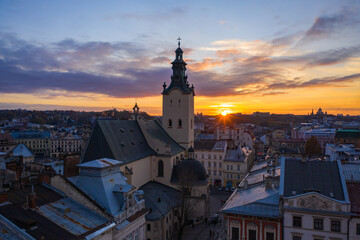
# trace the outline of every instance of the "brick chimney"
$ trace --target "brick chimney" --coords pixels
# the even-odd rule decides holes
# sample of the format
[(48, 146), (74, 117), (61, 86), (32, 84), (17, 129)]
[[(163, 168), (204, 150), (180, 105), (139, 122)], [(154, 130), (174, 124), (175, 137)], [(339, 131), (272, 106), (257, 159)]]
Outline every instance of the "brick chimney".
[(34, 186), (32, 186), (32, 192), (27, 194), (27, 197), (28, 207), (32, 209), (36, 207), (36, 193), (34, 191)]
[(80, 164), (80, 157), (79, 155), (76, 155), (72, 156), (67, 156), (64, 160), (64, 175), (66, 178), (74, 176), (76, 176), (79, 174), (79, 170), (77, 166), (76, 165)]

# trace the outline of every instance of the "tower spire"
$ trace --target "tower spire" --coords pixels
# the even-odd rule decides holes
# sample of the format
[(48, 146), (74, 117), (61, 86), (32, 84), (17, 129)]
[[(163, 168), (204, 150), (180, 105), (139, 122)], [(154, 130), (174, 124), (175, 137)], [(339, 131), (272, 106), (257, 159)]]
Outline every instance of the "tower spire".
[(180, 36), (177, 38), (178, 42), (178, 48), (180, 48), (180, 43), (181, 39)]

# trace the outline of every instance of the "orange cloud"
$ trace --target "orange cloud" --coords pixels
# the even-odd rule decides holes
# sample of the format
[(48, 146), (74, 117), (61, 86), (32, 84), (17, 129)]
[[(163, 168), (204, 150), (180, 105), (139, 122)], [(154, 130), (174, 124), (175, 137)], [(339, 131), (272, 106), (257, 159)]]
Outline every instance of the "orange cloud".
[(225, 61), (217, 60), (215, 60), (211, 58), (204, 58), (202, 62), (200, 62), (194, 63), (188, 66), (190, 70), (195, 71), (200, 71), (212, 69), (219, 66), (222, 66)]

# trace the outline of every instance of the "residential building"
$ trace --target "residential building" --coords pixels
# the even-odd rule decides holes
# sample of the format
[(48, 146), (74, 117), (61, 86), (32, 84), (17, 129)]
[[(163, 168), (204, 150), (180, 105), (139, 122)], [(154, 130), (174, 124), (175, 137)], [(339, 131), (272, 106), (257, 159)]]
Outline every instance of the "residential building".
[(219, 186), (223, 186), (224, 182), (223, 169), (225, 156), (227, 149), (227, 141), (223, 140), (221, 141), (195, 141), (194, 147), (195, 153), (195, 158), (201, 162), (205, 168), (211, 185)]
[(10, 152), (16, 145), (16, 144), (11, 136), (8, 132), (4, 132), (6, 133), (0, 133), (0, 151), (6, 153)]
[(10, 155), (13, 156), (22, 157), (23, 163), (33, 163), (35, 160), (35, 156), (32, 152), (25, 144), (21, 143), (20, 143), (11, 151)]
[(343, 162), (342, 167), (344, 175), (351, 204), (351, 215), (349, 223), (349, 227), (348, 232), (349, 240), (356, 240), (360, 239), (360, 197), (359, 199), (360, 193), (360, 162)]
[(335, 142), (338, 144), (353, 144), (356, 148), (360, 148), (360, 130), (353, 130), (344, 129), (336, 131), (335, 136)]
[(342, 161), (346, 161), (350, 162), (355, 161), (355, 162), (360, 160), (360, 150), (359, 148), (355, 148), (352, 144), (327, 144), (326, 146), (325, 155), (327, 155), (328, 156), (330, 161), (334, 161), (338, 160)]
[(283, 139), (272, 139), (272, 145), (276, 148), (285, 147), (298, 150), (298, 152), (304, 152), (305, 147), (305, 143), (306, 143), (304, 139), (299, 139), (285, 138)]
[(259, 162), (254, 165), (238, 187), (224, 205), (220, 211), (224, 215), (226, 230), (226, 239), (239, 240), (243, 239), (252, 240), (264, 239), (265, 240), (279, 240), (283, 239), (282, 234), (282, 216), (279, 207), (279, 183), (280, 169), (277, 165), (277, 160), (268, 158), (268, 160)]
[(255, 137), (252, 132), (248, 129), (248, 126), (242, 125), (236, 125), (232, 126), (217, 126), (216, 129), (215, 134), (216, 140), (231, 140), (234, 146), (236, 147), (240, 145), (241, 146), (247, 146), (253, 149), (255, 144)]
[[(105, 240), (112, 239), (112, 233), (114, 224), (95, 212), (71, 198), (67, 196), (62, 192), (46, 184), (37, 185), (32, 188), (26, 188), (20, 189), (7, 193), (2, 193), (0, 211), (0, 222), (5, 223), (8, 230), (0, 232), (1, 237), (5, 239), (49, 239), (60, 240), (67, 239), (71, 240), (80, 239), (88, 239)], [(0, 229), (5, 227), (0, 225)]]
[(14, 140), (16, 144), (21, 143), (25, 144), (35, 155), (35, 156), (42, 157), (47, 157), (50, 155), (51, 149), (50, 132), (48, 131), (24, 130), (26, 131), (17, 131), (11, 132), (11, 135)]
[(140, 188), (144, 193), (144, 197), (146, 209), (149, 209), (149, 213), (146, 216), (146, 226), (145, 233), (146, 239), (170, 239), (174, 238), (174, 229), (177, 229), (179, 224), (177, 218), (179, 202), (181, 195), (180, 191), (162, 184), (154, 181), (151, 181), (140, 187)]
[(52, 135), (50, 140), (51, 142), (51, 157), (58, 157), (66, 155), (75, 154), (80, 154), (81, 152), (82, 146), (82, 140), (81, 136), (70, 134), (63, 136), (56, 135)]
[(97, 160), (86, 162), (78, 165), (79, 169), (79, 175), (67, 178), (64, 178), (59, 175), (51, 179), (51, 185), (63, 191), (66, 195), (70, 196), (75, 200), (99, 214), (110, 222), (114, 222), (114, 226), (112, 234), (114, 239), (145, 239), (145, 215), (147, 211), (145, 208), (145, 202), (143, 198), (143, 192), (126, 182), (126, 178), (121, 173), (120, 168), (121, 162), (113, 159), (102, 158)]
[(340, 161), (310, 161), (294, 159), (285, 159), (281, 164), (281, 171), (279, 195), (282, 203), (284, 236), (284, 239), (302, 240), (313, 239), (347, 239), (348, 228), (348, 224), (350, 217), (350, 202)]
[(304, 136), (303, 137), (305, 141), (306, 141), (312, 137), (313, 136), (316, 138), (322, 149), (323, 153), (325, 153), (326, 145), (327, 144), (331, 144), (335, 143), (335, 134), (336, 130), (334, 129), (311, 129), (304, 132)]
[(277, 139), (284, 139), (285, 137), (285, 130), (279, 129), (275, 129), (277, 130), (273, 130), (272, 133), (272, 140)]
[(227, 150), (223, 164), (223, 180), (224, 178), (223, 184), (228, 188), (234, 187), (238, 186), (250, 168), (251, 168), (254, 161), (254, 153), (250, 148), (246, 147), (239, 147), (235, 150)]

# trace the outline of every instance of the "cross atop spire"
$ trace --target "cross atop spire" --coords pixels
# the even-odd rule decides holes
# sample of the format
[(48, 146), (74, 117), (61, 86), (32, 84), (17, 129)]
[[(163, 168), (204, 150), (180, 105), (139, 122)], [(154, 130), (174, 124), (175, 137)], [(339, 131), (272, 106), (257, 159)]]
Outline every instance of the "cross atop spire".
[(181, 39), (180, 36), (177, 38), (178, 42), (178, 46), (180, 49), (180, 43)]

